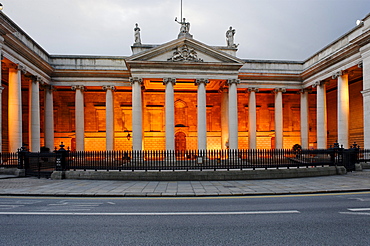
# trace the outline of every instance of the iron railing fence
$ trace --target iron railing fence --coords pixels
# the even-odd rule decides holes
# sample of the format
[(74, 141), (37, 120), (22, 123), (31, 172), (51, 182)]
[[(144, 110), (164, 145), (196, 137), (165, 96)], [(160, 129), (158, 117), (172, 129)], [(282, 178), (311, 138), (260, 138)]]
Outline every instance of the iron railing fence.
[(354, 164), (360, 162), (370, 162), (370, 150), (366, 150), (355, 148), (347, 149), (339, 148), (323, 149), (319, 150), (267, 149), (215, 150), (160, 151), (151, 150), (137, 151), (67, 151), (62, 148), (56, 152), (38, 153), (32, 153), (25, 150), (14, 153), (0, 153), (0, 168), (6, 168), (17, 167), (22, 169), (26, 169), (26, 174), (39, 176), (44, 174), (48, 177), (53, 171), (70, 170), (117, 170), (121, 171), (125, 170), (134, 171), (145, 170), (143, 171), (154, 170), (158, 171), (167, 170), (229, 170), (258, 169), (279, 168), (328, 166), (332, 165), (345, 166), (348, 172), (354, 170)]
[(360, 149), (359, 151), (358, 158), (358, 162), (370, 162), (370, 149)]
[(0, 167), (5, 168), (14, 168), (18, 167), (18, 152), (0, 152)]
[(65, 168), (67, 170), (129, 170), (133, 171), (138, 170), (159, 170), (183, 170), (224, 169), (226, 170), (235, 169), (278, 168), (283, 167), (287, 168), (294, 167), (322, 166), (329, 165), (340, 165), (341, 159), (336, 150), (331, 149), (327, 150), (302, 150), (296, 151), (289, 149), (275, 149), (271, 150), (259, 149), (246, 149), (244, 150), (199, 150), (177, 151), (156, 151), (152, 150), (136, 151), (71, 151), (67, 153)]

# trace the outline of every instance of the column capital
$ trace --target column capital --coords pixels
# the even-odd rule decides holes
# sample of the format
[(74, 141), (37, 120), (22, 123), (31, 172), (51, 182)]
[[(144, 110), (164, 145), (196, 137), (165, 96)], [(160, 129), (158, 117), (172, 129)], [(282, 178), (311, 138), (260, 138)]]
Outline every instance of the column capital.
[(129, 80), (131, 84), (134, 84), (136, 82), (140, 84), (142, 84), (142, 78), (136, 77), (130, 77)]
[(78, 90), (85, 91), (85, 87), (82, 85), (75, 85), (71, 86), (71, 89), (75, 91)]
[(228, 79), (227, 82), (228, 85), (230, 85), (234, 83), (236, 84), (240, 84), (240, 79)]
[(56, 88), (53, 86), (49, 84), (48, 84), (45, 83), (41, 85), (41, 89), (42, 88), (45, 90), (52, 91), (56, 91)]
[(18, 68), (16, 69), (20, 70), (23, 74), (26, 74), (27, 72), (27, 67), (24, 65), (22, 65), (18, 64)]
[(336, 79), (341, 76), (346, 74), (349, 72), (346, 70), (341, 70), (334, 72), (332, 75), (332, 79)]
[(286, 92), (286, 88), (275, 88), (273, 92), (274, 93), (282, 92), (282, 93)]
[(174, 86), (176, 83), (176, 78), (164, 78), (163, 81), (163, 85), (165, 85), (169, 83), (172, 83)]
[(196, 85), (200, 85), (198, 84), (204, 83), (206, 86), (209, 82), (209, 80), (208, 79), (200, 78), (201, 79), (196, 79), (195, 84)]
[(259, 92), (259, 88), (255, 87), (249, 87), (248, 90), (248, 92)]
[(27, 76), (25, 77), (29, 77), (32, 83), (34, 83), (45, 84), (45, 83), (40, 76), (32, 75), (31, 76)]
[(297, 94), (302, 94), (308, 92), (306, 93), (311, 93), (312, 92), (312, 88), (302, 88), (304, 89), (300, 89)]
[(111, 90), (111, 91), (115, 91), (116, 89), (116, 87), (112, 85), (103, 85), (102, 88), (104, 91)]
[(27, 70), (26, 66), (22, 65), (23, 64), (13, 63), (8, 63), (7, 66), (10, 69), (14, 69), (18, 71), (20, 71), (24, 74), (28, 73), (27, 72)]
[(321, 81), (317, 81), (311, 86), (314, 88), (320, 86), (327, 85), (330, 83), (328, 81), (322, 80)]

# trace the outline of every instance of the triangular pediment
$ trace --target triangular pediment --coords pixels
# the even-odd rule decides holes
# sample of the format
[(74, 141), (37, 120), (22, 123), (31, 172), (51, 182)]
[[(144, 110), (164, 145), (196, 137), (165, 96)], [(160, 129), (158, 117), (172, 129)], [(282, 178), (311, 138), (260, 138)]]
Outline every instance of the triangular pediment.
[(220, 63), (238, 64), (242, 65), (243, 61), (236, 57), (229, 54), (218, 49), (204, 44), (196, 40), (189, 38), (184, 37), (184, 38), (177, 39), (162, 45), (157, 46), (139, 53), (127, 58), (125, 62), (155, 62), (178, 63)]

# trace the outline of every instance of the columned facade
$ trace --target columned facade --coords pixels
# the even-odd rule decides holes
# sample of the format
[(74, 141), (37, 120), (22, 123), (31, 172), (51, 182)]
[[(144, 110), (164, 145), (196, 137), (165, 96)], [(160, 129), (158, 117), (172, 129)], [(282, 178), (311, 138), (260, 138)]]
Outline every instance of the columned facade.
[(36, 153), (45, 147), (52, 150), (62, 142), (73, 150), (159, 150), (252, 149), (288, 149), (299, 143), (303, 149), (312, 148), (325, 149), (337, 142), (347, 149), (355, 142), (363, 148), (370, 149), (370, 33), (366, 31), (370, 25), (370, 15), (366, 16), (361, 24), (305, 61), (273, 61), (242, 59), (237, 57), (237, 45), (225, 46), (210, 46), (186, 35), (160, 45), (149, 45), (136, 42), (132, 47), (132, 54), (127, 56), (110, 56), (50, 55), (4, 14), (0, 13), (0, 49), (2, 57), (0, 96), (2, 103), (0, 110), (0, 151), (16, 152), (22, 145)]

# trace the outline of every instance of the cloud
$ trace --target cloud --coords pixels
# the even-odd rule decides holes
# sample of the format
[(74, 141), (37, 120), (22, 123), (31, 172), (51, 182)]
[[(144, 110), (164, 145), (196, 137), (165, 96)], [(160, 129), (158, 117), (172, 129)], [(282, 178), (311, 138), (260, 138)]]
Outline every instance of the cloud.
[[(236, 28), (235, 42), (240, 44), (238, 54), (239, 58), (250, 59), (269, 59), (304, 60), (346, 32), (355, 27), (355, 21), (367, 15), (370, 8), (370, 1), (366, 0), (241, 0), (226, 1), (205, 0), (183, 0), (183, 15), (191, 24), (190, 31), (194, 38), (209, 45), (226, 45), (225, 33), (229, 26)], [(174, 20), (175, 16), (180, 18), (180, 0), (60, 0), (56, 1), (44, 0), (3, 0), (4, 12), (46, 50), (53, 54), (129, 55), (131, 55), (130, 47), (134, 42), (133, 31), (135, 23), (139, 23), (143, 43), (160, 44), (176, 39), (179, 31), (179, 25)]]

